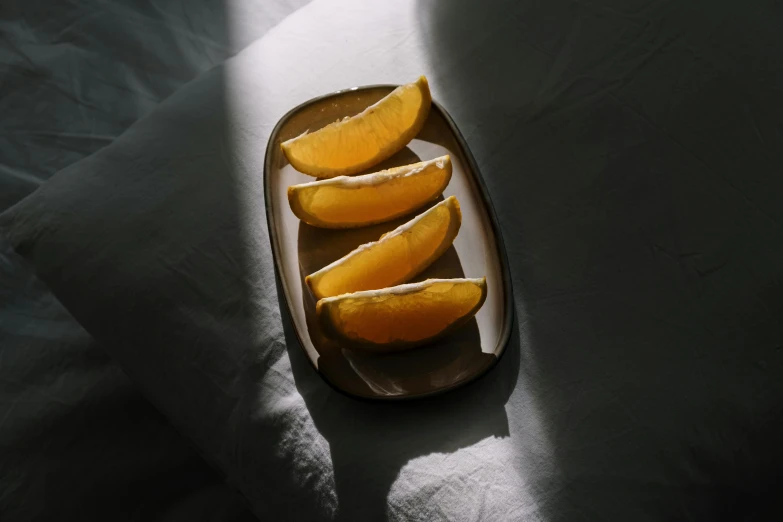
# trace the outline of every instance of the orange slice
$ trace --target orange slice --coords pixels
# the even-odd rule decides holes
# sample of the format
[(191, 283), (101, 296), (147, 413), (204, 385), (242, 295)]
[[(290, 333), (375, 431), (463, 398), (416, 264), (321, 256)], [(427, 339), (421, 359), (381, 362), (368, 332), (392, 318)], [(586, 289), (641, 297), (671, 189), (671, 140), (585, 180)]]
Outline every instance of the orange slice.
[(357, 291), (378, 289), (396, 285), (405, 282), (423, 270), (441, 255), (451, 245), (459, 230), (461, 223), (461, 214), (459, 204), (456, 197), (452, 196), (408, 222), (382, 236), (378, 241), (365, 244), (320, 270), (306, 277), (305, 281), (315, 296), (319, 299)]
[(328, 125), (320, 130), (302, 135), (282, 143), (281, 147), (289, 162), (299, 171), (317, 177), (331, 177), (354, 174), (371, 167), (388, 158), (400, 150), (419, 133), (428, 115), (431, 103), (431, 97), (427, 80), (423, 75), (416, 82), (398, 87), (388, 95), (359, 114)]
[(290, 206), (294, 214), (301, 220), (313, 226), (327, 228), (352, 228), (384, 222), (409, 213), (440, 195), (451, 179), (452, 169), (450, 157), (446, 155), (435, 159), (355, 177), (342, 176), (288, 187), (288, 197)]
[(377, 351), (401, 350), (423, 344), (452, 331), (474, 316), (484, 303), (487, 291), (485, 278), (477, 279), (430, 279), (420, 283), (406, 284), (380, 290), (358, 292), (320, 300), (315, 307), (320, 326), (327, 335), (346, 346)]

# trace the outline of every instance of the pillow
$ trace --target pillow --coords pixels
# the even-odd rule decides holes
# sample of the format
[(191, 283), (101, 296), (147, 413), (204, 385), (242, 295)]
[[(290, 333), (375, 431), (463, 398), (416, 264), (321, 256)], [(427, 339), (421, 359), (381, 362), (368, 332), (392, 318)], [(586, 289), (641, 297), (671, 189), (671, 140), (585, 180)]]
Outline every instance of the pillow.
[[(777, 239), (782, 215), (775, 110), (762, 111), (756, 102), (776, 80), (759, 34), (773, 38), (778, 29), (750, 15), (728, 31), (710, 29), (716, 41), (689, 36), (667, 10), (650, 14), (658, 31), (648, 31), (616, 8), (601, 15), (555, 2), (537, 6), (395, 3), (357, 2), (314, 2), (285, 20), (262, 40), (185, 87), (105, 149), (58, 174), (0, 220), (7, 236), (78, 321), (109, 349), (140, 388), (248, 498), (261, 519), (442, 520), (713, 519), (758, 507), (782, 465), (783, 331), (778, 327), (783, 246)], [(313, 96), (352, 85), (407, 82), (425, 72), (435, 95), (452, 113), (473, 148), (498, 212), (511, 263), (517, 317), (511, 349), (495, 370), (474, 385), (435, 399), (399, 404), (360, 403), (332, 391), (307, 365), (278, 300), (263, 206), (262, 168), (265, 145), (275, 123), (287, 110)], [(723, 75), (746, 69), (768, 80), (742, 85), (754, 95), (740, 99)], [(668, 53), (652, 51), (660, 38), (671, 43)], [(694, 48), (715, 62), (689, 59)]]

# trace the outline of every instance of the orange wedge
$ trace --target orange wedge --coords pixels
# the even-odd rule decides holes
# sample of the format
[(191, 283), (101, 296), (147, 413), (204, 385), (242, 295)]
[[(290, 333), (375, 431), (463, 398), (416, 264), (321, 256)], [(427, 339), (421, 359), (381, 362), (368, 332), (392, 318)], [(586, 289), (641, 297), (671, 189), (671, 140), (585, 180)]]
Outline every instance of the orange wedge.
[(419, 133), (428, 115), (431, 103), (431, 97), (427, 80), (423, 75), (416, 82), (398, 87), (388, 95), (355, 116), (338, 121), (312, 133), (307, 133), (282, 143), (281, 147), (288, 161), (299, 171), (317, 177), (330, 177), (355, 174), (388, 158), (400, 150)]
[(346, 346), (377, 351), (389, 351), (406, 349), (428, 342), (459, 327), (476, 314), (485, 301), (487, 291), (485, 278), (477, 279), (430, 279), (420, 283), (408, 284), (378, 290), (358, 292), (320, 300), (315, 307), (320, 326), (326, 334)]
[(301, 220), (313, 226), (327, 228), (352, 228), (384, 222), (409, 213), (440, 195), (451, 179), (452, 169), (450, 157), (446, 155), (435, 159), (355, 177), (342, 176), (288, 187), (288, 197), (290, 206), (294, 214)]
[(452, 196), (408, 222), (382, 236), (378, 241), (365, 244), (320, 270), (306, 277), (305, 281), (317, 299), (358, 291), (379, 289), (403, 283), (422, 271), (441, 255), (452, 243), (458, 232), (461, 222), (461, 214), (459, 204), (456, 197)]

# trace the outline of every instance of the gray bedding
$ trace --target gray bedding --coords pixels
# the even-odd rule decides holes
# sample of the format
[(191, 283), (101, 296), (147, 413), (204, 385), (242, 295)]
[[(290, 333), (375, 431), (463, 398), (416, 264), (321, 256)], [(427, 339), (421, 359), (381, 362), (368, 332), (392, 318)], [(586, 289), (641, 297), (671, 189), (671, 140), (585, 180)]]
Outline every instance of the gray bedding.
[[(1, 218), (10, 241), (75, 318), (107, 349), (149, 399), (240, 490), (263, 520), (348, 520), (775, 520), (783, 459), (783, 327), (783, 268), (782, 223), (783, 21), (777, 4), (630, 2), (379, 2), (318, 0), (303, 7), (234, 58), (188, 83), (106, 148), (66, 169)], [(307, 366), (277, 295), (264, 215), (261, 176), (264, 145), (275, 122), (292, 106), (324, 92), (359, 84), (404, 82), (427, 73), (435, 96), (452, 114), (474, 153), (497, 210), (511, 265), (516, 315), (510, 351), (490, 374), (470, 387), (436, 399), (395, 405), (358, 402), (334, 392)]]
[[(0, 519), (9, 521), (70, 520), (252, 520), (245, 502), (224, 480), (140, 393), (119, 367), (63, 307), (4, 238), (0, 236)], [(228, 57), (268, 31), (305, 2), (299, 0), (251, 1), (147, 2), (90, 0), (86, 2), (4, 2), (0, 10), (0, 161), (0, 212), (27, 196), (54, 173), (104, 147), (183, 84)]]

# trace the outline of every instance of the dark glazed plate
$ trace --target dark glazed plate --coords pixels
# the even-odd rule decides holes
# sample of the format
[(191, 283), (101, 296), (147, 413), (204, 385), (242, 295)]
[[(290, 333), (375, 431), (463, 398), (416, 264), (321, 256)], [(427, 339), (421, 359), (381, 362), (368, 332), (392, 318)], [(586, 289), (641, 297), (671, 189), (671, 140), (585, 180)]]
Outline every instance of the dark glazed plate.
[(315, 300), (304, 283), (305, 276), (323, 267), (364, 243), (376, 240), (384, 233), (411, 219), (415, 214), (384, 224), (352, 230), (329, 230), (316, 228), (299, 221), (288, 206), (287, 186), (315, 180), (293, 169), (281, 152), (280, 143), (307, 131), (314, 131), (340, 118), (357, 114), (392, 91), (396, 86), (369, 86), (342, 91), (314, 99), (293, 109), (280, 120), (273, 131), (266, 152), (264, 178), (267, 219), (277, 274), (299, 342), (316, 370), (333, 387), (351, 396), (370, 399), (401, 399), (427, 396), (456, 388), (478, 378), (494, 366), (504, 351), (510, 335), (513, 302), (511, 284), (504, 247), (492, 205), (472, 155), (452, 120), (441, 106), (434, 102), (424, 128), (405, 149), (371, 171), (406, 164), (450, 154), (453, 166), (452, 178), (442, 197), (458, 196), (463, 216), (462, 226), (453, 246), (414, 281), (436, 278), (487, 277), (488, 298), (475, 318), (458, 331), (430, 345), (395, 354), (367, 354), (344, 349), (325, 337), (315, 321)]

